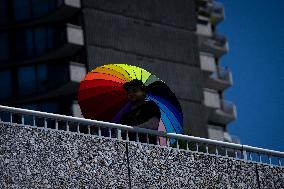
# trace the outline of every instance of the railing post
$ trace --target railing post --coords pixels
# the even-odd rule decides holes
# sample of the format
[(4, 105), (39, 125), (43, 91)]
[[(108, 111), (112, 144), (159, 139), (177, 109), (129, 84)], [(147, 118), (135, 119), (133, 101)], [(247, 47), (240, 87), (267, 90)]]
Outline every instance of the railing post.
[(179, 149), (179, 141), (180, 140), (176, 139), (176, 148)]
[(208, 155), (209, 150), (208, 152), (208, 144), (206, 144), (206, 152)]
[(217, 144), (216, 147), (215, 151), (216, 155), (219, 155), (218, 148)]
[(188, 140), (186, 140), (186, 150), (189, 151), (189, 147)]
[(89, 124), (87, 130), (88, 128), (88, 134), (91, 134), (90, 127), (90, 126)]
[(199, 152), (199, 145), (197, 141), (196, 144), (196, 152)]
[(139, 136), (137, 131), (136, 134), (136, 142), (139, 142)]
[(12, 119), (13, 115), (11, 111), (10, 114), (10, 123), (13, 123), (13, 117)]
[(121, 129), (117, 129), (117, 139), (121, 140), (122, 139), (121, 134)]
[(225, 146), (225, 157), (228, 157), (228, 150)]
[(127, 129), (126, 134), (126, 140), (129, 141), (129, 134), (127, 133), (129, 133)]
[(76, 126), (77, 128), (77, 133), (80, 133), (80, 124), (78, 122)]
[(21, 124), (25, 125), (24, 124), (24, 115), (21, 115)]
[(55, 129), (58, 130), (58, 120), (56, 118), (55, 123)]
[(247, 160), (247, 154), (246, 150), (243, 150), (243, 158), (246, 162)]
[(36, 121), (35, 120), (36, 118), (33, 114), (32, 118), (33, 116), (33, 126), (36, 126)]
[(47, 125), (46, 118), (44, 118), (44, 128), (47, 128)]
[(270, 164), (272, 164), (272, 160), (270, 155), (268, 155), (269, 163)]
[(66, 131), (69, 132), (69, 124), (67, 120), (66, 125)]
[(262, 154), (258, 153), (259, 158), (259, 162), (263, 163), (262, 162), (262, 160), (261, 155)]
[(100, 138), (101, 136), (101, 127), (98, 127), (98, 134)]

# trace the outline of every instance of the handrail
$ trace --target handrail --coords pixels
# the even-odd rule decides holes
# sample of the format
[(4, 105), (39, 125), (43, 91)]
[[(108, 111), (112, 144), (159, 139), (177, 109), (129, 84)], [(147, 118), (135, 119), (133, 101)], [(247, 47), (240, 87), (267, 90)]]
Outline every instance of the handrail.
[[(21, 123), (25, 125), (25, 116), (33, 116), (33, 126), (37, 127), (35, 124), (35, 118), (44, 118), (44, 127), (47, 128), (46, 119), (56, 120), (56, 125), (60, 121), (65, 121), (68, 128), (66, 131), (69, 131), (69, 127), (68, 123), (76, 123), (79, 128), (79, 124), (83, 124), (88, 125), (88, 133), (86, 134), (90, 134), (90, 126), (98, 128), (98, 135), (102, 137), (101, 131), (101, 127), (108, 128), (111, 136), (111, 129), (116, 129), (116, 138), (124, 140), (121, 136), (121, 131), (127, 131), (127, 141), (128, 139), (128, 132), (136, 132), (136, 142), (139, 142), (139, 134), (143, 133), (147, 135), (147, 143), (149, 143), (148, 139), (148, 135), (152, 135), (156, 136), (158, 145), (161, 145), (161, 141), (157, 139), (165, 138), (167, 139), (166, 146), (169, 147), (174, 147), (169, 145), (169, 140), (172, 139), (176, 140), (175, 144), (175, 148), (180, 149), (180, 141), (186, 141), (186, 146), (185, 150), (195, 151), (188, 148), (191, 142), (195, 142), (196, 152), (204, 152), (199, 150), (203, 146), (200, 144), (205, 144), (205, 153), (210, 153), (209, 145), (214, 145), (215, 152), (213, 153), (216, 155), (221, 155), (220, 153), (219, 152), (220, 148), (224, 148), (225, 155), (222, 155), (228, 157), (233, 150), (236, 156), (232, 158), (255, 161), (252, 156), (252, 154), (257, 154), (259, 158), (257, 162), (262, 162), (261, 156), (268, 156), (269, 164), (273, 164), (271, 158), (274, 157), (278, 160), (278, 165), (282, 166), (281, 164), (284, 158), (284, 152), (266, 149), (245, 145), (237, 144), (226, 142), (203, 138), (185, 135), (173, 133), (169, 133), (142, 128), (119, 124), (101, 121), (81, 118), (38, 111), (24, 109), (0, 105), (0, 122), (4, 122), (3, 120), (1, 121), (2, 116), (1, 116), (3, 112), (9, 113), (10, 117), (9, 123), (13, 123), (13, 115), (21, 115)], [(57, 127), (54, 129), (58, 129)]]

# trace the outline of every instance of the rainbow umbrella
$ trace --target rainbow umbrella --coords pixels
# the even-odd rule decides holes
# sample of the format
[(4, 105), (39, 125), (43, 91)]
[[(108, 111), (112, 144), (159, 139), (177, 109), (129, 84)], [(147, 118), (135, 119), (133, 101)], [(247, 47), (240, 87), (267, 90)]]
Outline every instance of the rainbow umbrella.
[(118, 123), (123, 113), (129, 110), (130, 104), (127, 99), (127, 94), (125, 90), (121, 85), (134, 79), (140, 79), (146, 86), (146, 99), (154, 101), (159, 106), (161, 114), (161, 117), (158, 130), (170, 133), (183, 133), (183, 116), (181, 107), (175, 95), (164, 82), (154, 75), (147, 71), (139, 67), (126, 64), (109, 64), (97, 67), (86, 75), (83, 81), (81, 81), (78, 96), (78, 100), (83, 116), (86, 118)]

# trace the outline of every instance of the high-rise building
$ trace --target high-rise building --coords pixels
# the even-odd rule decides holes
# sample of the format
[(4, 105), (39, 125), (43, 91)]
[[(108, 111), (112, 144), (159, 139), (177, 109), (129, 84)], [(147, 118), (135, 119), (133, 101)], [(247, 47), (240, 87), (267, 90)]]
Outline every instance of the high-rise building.
[(125, 63), (139, 66), (155, 74), (169, 85), (178, 98), (183, 109), (185, 133), (196, 136), (207, 137), (220, 140), (231, 140), (226, 130), (227, 125), (236, 118), (236, 112), (234, 104), (223, 100), (223, 91), (232, 84), (231, 72), (219, 64), (220, 57), (228, 51), (227, 39), (216, 32), (216, 26), (224, 17), (224, 10), (221, 4), (208, 0), (118, 0), (0, 0), (0, 104), (76, 116), (81, 116), (80, 109), (77, 103), (77, 92), (79, 83), (87, 72), (100, 65), (111, 63)]
[(196, 25), (196, 32), (198, 36), (198, 40), (200, 63), (200, 67), (203, 73), (204, 83), (204, 88), (203, 95), (204, 99), (203, 103), (207, 111), (207, 120), (208, 138), (232, 142), (239, 142), (237, 137), (229, 135), (227, 128), (228, 124), (237, 118), (235, 104), (224, 99), (224, 90), (232, 85), (232, 73), (227, 67), (223, 67), (220, 63), (220, 59), (228, 50), (228, 43), (226, 37), (218, 33), (216, 27), (224, 18), (224, 9), (223, 5), (215, 1), (209, 0), (196, 0), (196, 7), (197, 14)]

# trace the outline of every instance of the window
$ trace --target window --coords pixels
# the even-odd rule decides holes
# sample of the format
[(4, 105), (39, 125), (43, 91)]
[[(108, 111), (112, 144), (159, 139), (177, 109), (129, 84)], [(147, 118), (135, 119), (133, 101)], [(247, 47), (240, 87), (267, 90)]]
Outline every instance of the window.
[(11, 97), (12, 93), (12, 87), (11, 72), (7, 70), (3, 71), (0, 71), (0, 86), (1, 90), (0, 95), (0, 99), (4, 99), (10, 97)]
[(33, 45), (29, 43), (31, 42), (27, 42), (27, 40), (29, 40), (26, 36), (26, 32), (28, 31), (20, 31), (18, 32), (17, 32), (15, 37), (16, 41), (15, 48), (16, 46), (15, 51), (15, 56), (16, 54), (15, 58), (18, 59), (25, 58), (28, 54), (27, 52), (29, 48), (27, 48), (27, 45)]
[(18, 76), (19, 82), (18, 80), (19, 86), (19, 94), (22, 95), (27, 95), (32, 94), (38, 92), (45, 92), (48, 87), (48, 82), (47, 67), (45, 64), (41, 64), (41, 65), (32, 66), (28, 66), (24, 67), (18, 69)]
[(28, 57), (32, 57), (34, 54), (33, 35), (33, 31), (32, 29), (28, 29), (26, 32), (26, 41), (25, 39), (26, 43), (26, 54)]
[(21, 67), (23, 68), (19, 68), (18, 72), (19, 84), (19, 94), (22, 95), (26, 95), (31, 94), (36, 92), (36, 77), (34, 67)]
[(0, 0), (0, 24), (5, 24), (7, 21), (8, 20), (7, 15), (7, 5), (6, 0)]
[[(14, 51), (15, 57), (16, 59), (31, 58), (29, 57), (39, 56), (49, 51), (54, 50), (54, 48), (61, 45), (66, 39), (66, 34), (64, 28), (60, 29), (56, 27), (36, 27), (38, 28), (33, 28), (16, 32), (15, 37), (15, 47), (16, 47)], [(8, 44), (8, 38), (5, 38), (0, 36), (0, 42), (2, 42), (1, 45)], [(1, 51), (4, 52), (6, 51)]]
[(54, 46), (54, 39), (55, 39), (54, 35), (55, 37), (54, 33), (54, 29), (48, 28), (47, 31), (48, 43), (47, 41), (48, 44), (47, 45), (48, 49), (52, 49)]
[(46, 45), (47, 47), (46, 41), (47, 41), (46, 37), (47, 37), (46, 33), (46, 29), (44, 28), (36, 28), (35, 31), (35, 47), (36, 55), (40, 55), (44, 53), (46, 50)]
[(0, 34), (0, 60), (3, 60), (8, 59), (9, 55), (9, 46), (8, 35), (6, 34)]
[(49, 9), (49, 1), (52, 1), (50, 0), (32, 0), (33, 12), (33, 17), (39, 17), (44, 15), (48, 13)]
[(46, 90), (48, 86), (47, 87), (48, 81), (47, 70), (47, 66), (44, 64), (40, 65), (38, 65), (37, 68), (37, 83), (38, 89), (41, 93), (42, 92)]
[(20, 21), (30, 19), (31, 15), (31, 7), (30, 0), (14, 0), (14, 14), (16, 21)]

